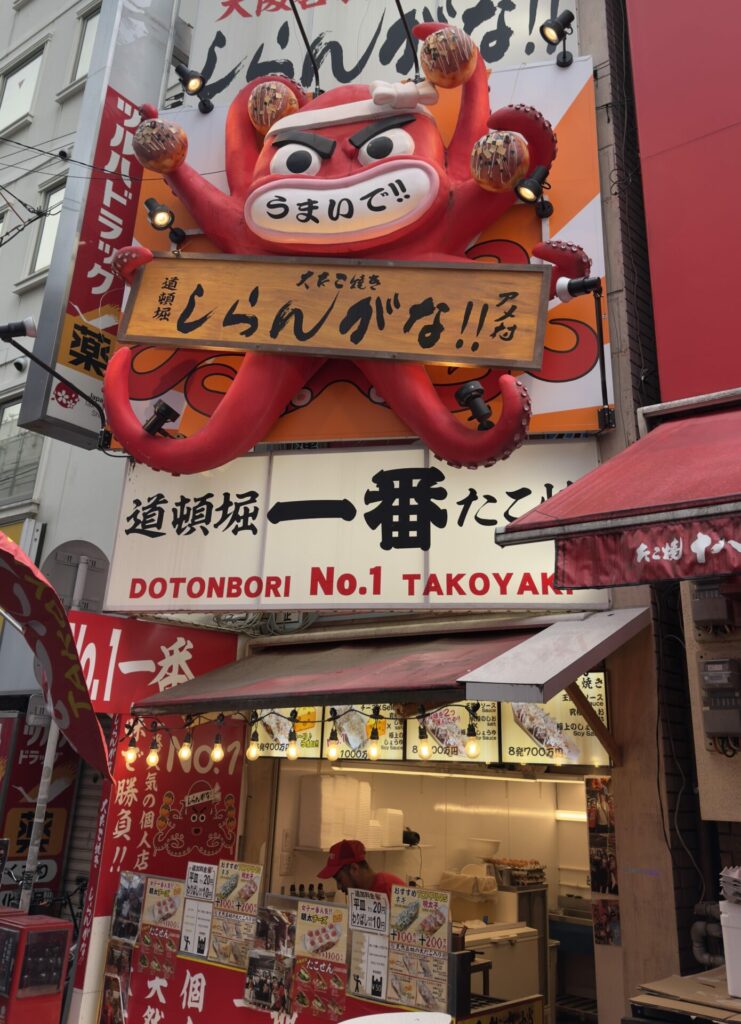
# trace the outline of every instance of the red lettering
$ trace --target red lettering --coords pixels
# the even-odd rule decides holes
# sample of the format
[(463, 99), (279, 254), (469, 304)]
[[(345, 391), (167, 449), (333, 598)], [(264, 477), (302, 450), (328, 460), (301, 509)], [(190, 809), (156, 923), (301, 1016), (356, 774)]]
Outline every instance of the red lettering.
[(310, 577), (310, 596), (317, 596), (320, 592), (324, 595), (332, 595), (334, 590), (334, 575), (335, 571), (333, 567), (327, 567), (326, 570), (322, 570), (318, 567), (312, 567)]
[(167, 583), (165, 579), (159, 577), (152, 580), (149, 585), (149, 595), (154, 598), (160, 598), (164, 596), (167, 588)]
[(407, 583), (407, 592), (409, 596), (416, 596), (416, 583), (421, 580), (421, 574), (413, 574), (407, 573), (402, 575), (402, 579)]
[(190, 598), (196, 599), (202, 597), (206, 589), (206, 582), (204, 578), (200, 577), (194, 577), (188, 580), (186, 589), (187, 595)]
[(253, 576), (246, 579), (244, 585), (244, 589), (246, 597), (257, 597), (262, 593), (263, 585), (262, 577)]
[(423, 589), (423, 595), (427, 595), (431, 593), (441, 596), (443, 596), (443, 590), (436, 574), (430, 574)]
[(538, 589), (530, 573), (523, 573), (521, 581), (517, 591), (518, 596), (527, 593), (538, 594)]
[(503, 576), (498, 573), (492, 573), (493, 577), (499, 588), (500, 595), (506, 595), (507, 593), (509, 584), (512, 578), (512, 573), (508, 573)]
[(146, 581), (141, 578), (132, 578), (130, 586), (129, 598), (141, 598), (146, 592)]
[(241, 596), (242, 588), (242, 580), (238, 577), (229, 577), (227, 581), (227, 598), (236, 598)]
[(355, 576), (350, 573), (342, 573), (337, 580), (337, 588), (339, 593), (344, 596), (348, 596), (356, 592), (357, 586), (357, 581)]
[(472, 593), (477, 596), (482, 596), (488, 593), (490, 588), (490, 582), (486, 573), (473, 573), (469, 580), (469, 587)]
[(545, 572), (541, 574), (541, 591), (544, 595), (550, 592), (559, 595), (563, 594), (561, 590), (555, 587), (554, 582), (554, 574), (550, 574)]
[(291, 587), (291, 577), (287, 575), (284, 579), (284, 596), (289, 598)]
[(455, 594), (465, 596), (465, 592), (460, 583), (463, 577), (464, 573), (446, 573), (446, 593), (448, 596)]
[(224, 596), (225, 584), (225, 577), (220, 577), (218, 578), (210, 577), (208, 579), (207, 596), (210, 598), (215, 596), (221, 598)]
[(280, 597), (281, 577), (275, 576), (267, 576), (265, 582), (265, 597)]
[(175, 578), (170, 578), (170, 582), (173, 588), (173, 597), (177, 598), (180, 594), (180, 589), (182, 584), (186, 583), (186, 578), (182, 577), (173, 577)]

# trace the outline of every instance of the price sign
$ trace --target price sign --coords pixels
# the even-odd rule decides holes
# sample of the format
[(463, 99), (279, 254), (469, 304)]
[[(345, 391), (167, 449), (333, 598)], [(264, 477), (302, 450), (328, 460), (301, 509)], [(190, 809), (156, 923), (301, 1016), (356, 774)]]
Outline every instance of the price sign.
[(376, 893), (364, 890), (349, 890), (348, 896), (349, 900), (350, 924), (350, 929), (386, 935), (389, 930), (389, 906), (387, 896), (383, 893)]
[(213, 901), (215, 892), (217, 871), (217, 865), (195, 862), (188, 862), (186, 877), (186, 898), (200, 900)]

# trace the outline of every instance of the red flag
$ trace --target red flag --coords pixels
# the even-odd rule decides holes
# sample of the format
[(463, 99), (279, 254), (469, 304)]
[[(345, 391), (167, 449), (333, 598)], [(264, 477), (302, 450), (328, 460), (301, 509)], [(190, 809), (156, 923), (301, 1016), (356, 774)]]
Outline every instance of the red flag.
[(106, 742), (90, 701), (83, 671), (79, 661), (66, 612), (53, 587), (23, 551), (0, 532), (0, 607), (21, 627), (24, 637), (35, 656), (35, 672), (58, 728), (82, 758), (105, 776), (109, 777)]

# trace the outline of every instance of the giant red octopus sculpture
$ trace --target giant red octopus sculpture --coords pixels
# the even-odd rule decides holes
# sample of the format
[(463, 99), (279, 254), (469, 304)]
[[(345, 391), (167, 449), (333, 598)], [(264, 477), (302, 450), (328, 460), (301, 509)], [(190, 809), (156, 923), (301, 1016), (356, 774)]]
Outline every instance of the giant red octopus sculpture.
[[(143, 166), (160, 171), (209, 239), (226, 254), (329, 255), (437, 262), (463, 261), (473, 240), (516, 202), (515, 184), (540, 166), (547, 171), (556, 155), (556, 139), (549, 123), (533, 108), (515, 104), (490, 114), (487, 70), (471, 39), (458, 29), (432, 22), (415, 28), (427, 80), (421, 83), (354, 85), (335, 88), (309, 99), (298, 84), (277, 77), (254, 80), (239, 92), (229, 108), (226, 130), (227, 196), (184, 162), (188, 146), (181, 128), (157, 119), (154, 108), (144, 106), (134, 148)], [(227, 463), (263, 440), (276, 420), (326, 361), (323, 356), (252, 351), (245, 354), (233, 381), (204, 426), (188, 439), (148, 434), (129, 403), (133, 350), (122, 346), (110, 360), (105, 379), (105, 405), (111, 428), (127, 452), (140, 462), (174, 473), (195, 473)], [(379, 359), (356, 360), (357, 369), (398, 416), (437, 456), (457, 466), (489, 465), (508, 456), (526, 439), (531, 403), (521, 379), (499, 371), (502, 412), (492, 429), (472, 430), (457, 420), (440, 397), (421, 363)], [(533, 255), (553, 264), (551, 298), (558, 278), (586, 275), (591, 263), (579, 246), (550, 241), (533, 246)], [(464, 82), (459, 119), (447, 150), (427, 106), (436, 100), (435, 85), (445, 88)], [(328, 218), (329, 204), (364, 197), (387, 183), (391, 174), (404, 180), (405, 194), (371, 201), (361, 219)], [(115, 254), (114, 268), (129, 282), (152, 254), (142, 247), (127, 247)], [(300, 224), (292, 217), (275, 213), (315, 199), (316, 218)], [(195, 369), (198, 353), (179, 354)]]

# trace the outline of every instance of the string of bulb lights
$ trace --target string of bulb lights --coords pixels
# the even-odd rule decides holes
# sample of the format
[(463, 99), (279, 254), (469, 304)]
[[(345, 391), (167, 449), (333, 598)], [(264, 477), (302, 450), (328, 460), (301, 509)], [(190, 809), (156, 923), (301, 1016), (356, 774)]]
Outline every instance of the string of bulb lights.
[[(339, 713), (335, 707), (329, 708), (331, 727), (326, 743), (326, 758), (333, 762), (338, 760), (341, 750), (337, 722), (351, 712), (361, 714), (372, 722), (366, 754), (369, 761), (378, 761), (382, 752), (379, 726), (381, 722), (405, 722), (408, 718), (391, 714), (382, 714), (380, 705), (374, 705), (371, 714), (353, 706)], [(252, 763), (260, 758), (260, 743), (257, 725), (270, 715), (290, 722), (285, 758), (294, 762), (300, 755), (296, 726), (298, 719), (298, 709), (292, 709), (288, 715), (269, 709), (261, 714), (253, 710), (249, 717), (250, 739), (245, 751), (245, 758)], [(158, 767), (160, 759), (160, 742), (157, 735), (162, 732), (172, 734), (172, 729), (154, 718), (148, 726), (144, 719), (136, 717), (127, 724), (125, 734), (128, 743), (122, 754), (127, 765), (133, 765), (142, 752), (139, 747), (136, 735), (139, 727), (150, 730), (152, 737), (145, 759), (150, 768)], [(475, 761), (481, 750), (477, 729), (479, 702), (461, 704), (447, 704), (444, 708), (464, 708), (469, 717), (464, 748), (468, 758)], [(193, 732), (198, 726), (211, 723), (213, 719), (206, 716), (186, 716), (184, 723), (184, 738), (176, 753), (181, 762), (187, 763), (193, 755)], [(433, 755), (433, 746), (428, 734), (426, 720), (429, 713), (421, 704), (416, 717), (418, 724), (418, 742), (417, 753), (422, 760), (427, 760)], [(220, 714), (216, 717), (217, 730), (209, 757), (216, 764), (224, 759), (225, 753), (222, 741), (222, 729), (226, 715)], [(248, 721), (246, 714), (235, 712), (231, 717)]]

